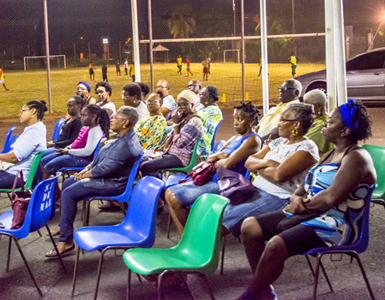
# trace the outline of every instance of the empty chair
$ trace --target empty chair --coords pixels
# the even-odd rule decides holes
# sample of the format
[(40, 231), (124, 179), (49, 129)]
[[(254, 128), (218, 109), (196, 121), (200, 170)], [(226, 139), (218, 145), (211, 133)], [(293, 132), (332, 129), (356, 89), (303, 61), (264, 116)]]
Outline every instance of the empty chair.
[(74, 270), (72, 296), (73, 297), (75, 287), (80, 248), (89, 251), (99, 250), (101, 252), (97, 276), (97, 280), (94, 298), (95, 300), (97, 296), (104, 255), (108, 250), (117, 249), (126, 249), (134, 247), (143, 247), (147, 248), (153, 245), (155, 240), (156, 222), (156, 213), (158, 198), (164, 183), (159, 179), (152, 177), (144, 177), (138, 181), (133, 191), (124, 221), (118, 225), (110, 226), (102, 226), (84, 227), (79, 229), (74, 232), (74, 240), (78, 246), (78, 250)]
[[(9, 130), (7, 134), (4, 142), (4, 146), (2, 151), (0, 153), (8, 153), (10, 150), (10, 146), (12, 145), (12, 141), (10, 141), (13, 131), (17, 128), (16, 126), (12, 126)], [(12, 139), (13, 141), (13, 143), (16, 139)], [(17, 134), (16, 138), (19, 136)]]
[(56, 122), (54, 130), (52, 137), (52, 141), (54, 141), (58, 139), (60, 132), (62, 126), (65, 120), (65, 118), (61, 118)]

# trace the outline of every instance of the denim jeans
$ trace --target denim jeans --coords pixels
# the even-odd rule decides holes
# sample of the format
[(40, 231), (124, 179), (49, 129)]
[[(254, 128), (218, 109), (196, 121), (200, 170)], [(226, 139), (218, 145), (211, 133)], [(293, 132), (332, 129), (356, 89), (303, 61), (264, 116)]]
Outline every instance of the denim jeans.
[(70, 154), (64, 155), (60, 155), (55, 152), (54, 152), (50, 154), (49, 154), (42, 158), (41, 162), (42, 166), (52, 174), (54, 174), (60, 169), (66, 167), (84, 167), (88, 165), (88, 164), (92, 161), (83, 157), (71, 155)]
[[(15, 179), (15, 175), (7, 172), (5, 171), (0, 171), (0, 188), (3, 189), (11, 189), (13, 185)], [(20, 177), (17, 182), (16, 187), (20, 187), (21, 186), (20, 181)], [(26, 180), (26, 178), (23, 179)]]
[(122, 194), (122, 190), (97, 189), (90, 187), (85, 187), (84, 182), (93, 179), (85, 179), (78, 181), (75, 180), (74, 176), (73, 176), (63, 182), (63, 191), (61, 197), (61, 209), (60, 230), (60, 234), (59, 241), (64, 242), (69, 242), (69, 243), (73, 241), (73, 232), (74, 230), (73, 225), (75, 218), (77, 210), (77, 202), (91, 196), (113, 196)]

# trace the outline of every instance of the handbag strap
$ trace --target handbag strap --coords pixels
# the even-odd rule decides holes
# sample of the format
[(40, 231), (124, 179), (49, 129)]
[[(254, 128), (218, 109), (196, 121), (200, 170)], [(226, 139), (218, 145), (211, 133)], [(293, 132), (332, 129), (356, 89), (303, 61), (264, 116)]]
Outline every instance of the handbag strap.
[(18, 178), (19, 173), (20, 175), (21, 187), (21, 191), (24, 192), (24, 187), (25, 183), (24, 181), (23, 174), (22, 170), (18, 170), (16, 173), (12, 189), (12, 193), (16, 192), (15, 191), (15, 190), (19, 176)]

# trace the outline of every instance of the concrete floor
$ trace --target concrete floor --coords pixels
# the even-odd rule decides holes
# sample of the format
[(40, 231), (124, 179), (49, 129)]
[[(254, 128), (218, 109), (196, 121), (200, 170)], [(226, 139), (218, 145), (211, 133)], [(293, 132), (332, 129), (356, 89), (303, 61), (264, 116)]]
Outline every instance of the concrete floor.
[[(72, 274), (75, 258), (75, 250), (63, 258), (69, 274), (64, 273), (58, 261), (45, 259), (44, 253), (53, 247), (45, 233), (45, 229), (42, 229), (43, 237), (39, 237), (37, 233), (32, 234), (20, 242), (32, 270), (44, 294), (44, 299), (69, 299), (71, 294)], [(235, 299), (246, 289), (251, 275), (242, 245), (235, 237), (228, 237), (225, 261), (225, 272), (222, 277), (218, 271), (208, 277), (217, 300)], [(335, 293), (330, 293), (322, 275), (320, 281), (318, 299), (343, 300), (355, 300), (370, 299), (357, 264), (352, 262), (346, 257), (334, 262), (325, 257), (324, 262), (334, 288)], [(362, 260), (373, 290), (377, 299), (385, 299), (384, 272), (385, 239), (383, 233), (385, 229), (385, 211), (383, 207), (377, 205), (371, 208), (370, 229), (370, 242), (367, 251), (360, 256)], [(11, 269), (7, 274), (5, 270), (7, 247), (7, 238), (3, 237), (0, 241), (0, 299), (40, 299), (38, 294), (15, 247), (13, 247), (11, 263)], [(280, 299), (312, 299), (313, 279), (304, 257), (299, 256), (288, 259), (283, 275), (277, 280), (274, 286)], [(98, 299), (125, 299), (127, 276), (127, 269), (121, 257), (121, 252), (116, 254), (112, 251), (105, 256), (104, 265)], [(92, 299), (96, 277), (96, 273), (99, 256), (99, 252), (90, 252), (80, 256), (80, 261), (75, 299)], [(170, 239), (166, 239), (167, 210), (157, 218), (157, 237), (154, 247), (166, 248), (175, 245), (179, 240), (177, 232), (173, 226)], [(385, 146), (385, 135), (383, 129), (383, 116), (385, 108), (371, 108), (370, 112), (373, 118), (373, 137), (366, 142)], [(121, 222), (124, 217), (121, 212), (107, 213), (99, 213), (95, 202), (92, 206), (90, 225), (100, 225), (115, 224)], [(132, 299), (157, 299), (157, 292), (153, 283), (148, 282), (140, 283), (137, 278), (133, 277), (132, 288)], [(224, 110), (226, 122), (222, 122), (217, 139), (229, 139), (232, 126), (231, 110)], [(198, 299), (209, 299), (199, 280), (192, 276), (188, 276), (188, 283)], [(188, 293), (182, 288), (176, 288), (168, 292), (168, 299), (189, 299)], [(0, 213), (11, 209), (9, 200), (3, 196), (0, 200)], [(51, 229), (58, 223), (59, 213), (50, 224)], [(75, 224), (75, 229), (81, 226), (79, 214)]]

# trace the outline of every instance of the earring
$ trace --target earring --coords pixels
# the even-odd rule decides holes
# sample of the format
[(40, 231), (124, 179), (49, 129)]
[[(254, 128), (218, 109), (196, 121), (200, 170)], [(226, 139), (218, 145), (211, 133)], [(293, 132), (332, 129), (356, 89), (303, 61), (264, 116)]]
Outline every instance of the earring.
[(123, 129), (126, 129), (126, 127), (127, 126), (123, 125)]
[(294, 136), (298, 135), (298, 131), (295, 127), (292, 131), (292, 135)]

